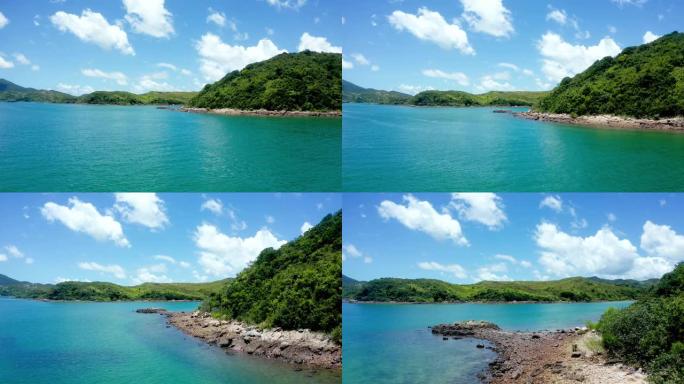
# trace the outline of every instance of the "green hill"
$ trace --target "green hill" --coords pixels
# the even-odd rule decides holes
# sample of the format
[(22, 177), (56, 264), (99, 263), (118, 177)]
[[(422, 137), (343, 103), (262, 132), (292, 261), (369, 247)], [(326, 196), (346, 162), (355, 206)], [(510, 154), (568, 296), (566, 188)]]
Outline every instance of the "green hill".
[(598, 61), (582, 73), (572, 78), (566, 78), (545, 98), (539, 103), (539, 110), (545, 112), (579, 115), (592, 115), (607, 114), (625, 116), (658, 118), (663, 117), (684, 116), (684, 33), (673, 32), (650, 43), (624, 49), (616, 58), (607, 57)]
[(341, 111), (342, 96), (341, 87), (341, 54), (305, 51), (297, 53), (284, 53), (267, 60), (249, 65), (240, 71), (233, 71), (217, 82), (205, 86), (197, 96), (191, 99), (189, 104), (194, 107), (211, 108), (232, 108), (246, 110), (265, 109), (270, 110), (307, 111)]
[(61, 103), (75, 103), (76, 97), (65, 93), (49, 90), (39, 90), (31, 88), (24, 88), (4, 79), (0, 79), (0, 101), (9, 101), (13, 102), (24, 101), (40, 102)]
[(473, 94), (461, 91), (424, 91), (413, 96), (393, 91), (387, 91), (365, 88), (343, 80), (343, 102), (386, 104), (401, 104), (419, 106), (469, 107), (474, 106), (532, 106), (537, 104), (543, 97), (547, 96), (549, 92), (510, 91), (512, 92), (492, 91), (481, 94)]
[(203, 303), (202, 309), (227, 317), (261, 325), (265, 327), (281, 327), (285, 329), (293, 329), (306, 328), (319, 331), (332, 332), (336, 340), (340, 340), (342, 319), (341, 314), (341, 257), (342, 235), (342, 215), (341, 211), (333, 215), (328, 215), (317, 225), (296, 239), (284, 245), (277, 250), (270, 248), (263, 250), (253, 264), (238, 274), (234, 281), (222, 293), (213, 295)]
[(232, 279), (227, 279), (206, 283), (146, 283), (135, 286), (121, 286), (113, 283), (103, 282), (63, 282), (55, 285), (51, 284), (38, 284), (16, 281), (0, 274), (0, 295), (23, 298), (58, 300), (109, 301), (150, 300), (203, 300), (212, 293), (221, 291)]
[(636, 299), (647, 290), (647, 286), (639, 287), (614, 283), (609, 280), (596, 281), (591, 278), (575, 277), (554, 281), (516, 281), (510, 282), (484, 281), (474, 284), (465, 285), (453, 284), (439, 280), (431, 279), (410, 279), (384, 278), (363, 282), (348, 283), (344, 291), (344, 298), (357, 301), (394, 302), (420, 302), (424, 303), (441, 302), (468, 302), (473, 301), (496, 302), (524, 301), (545, 302), (568, 301), (595, 301), (628, 300)]
[(593, 325), (602, 335), (603, 345), (611, 358), (621, 360), (629, 364), (644, 368), (649, 373), (649, 381), (660, 384), (677, 383), (684, 383), (684, 263), (680, 263), (672, 272), (665, 275), (648, 291), (650, 293), (625, 309), (611, 309), (605, 312), (598, 324)]
[(410, 95), (395, 91), (388, 91), (364, 88), (342, 79), (342, 96), (343, 102), (363, 103), (386, 104), (406, 104), (412, 96)]

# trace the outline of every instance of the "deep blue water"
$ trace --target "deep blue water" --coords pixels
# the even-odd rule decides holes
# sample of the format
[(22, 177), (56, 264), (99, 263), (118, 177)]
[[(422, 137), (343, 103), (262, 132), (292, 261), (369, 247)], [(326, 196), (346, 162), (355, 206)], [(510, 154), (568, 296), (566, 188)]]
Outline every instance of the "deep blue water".
[(137, 383), (146, 384), (199, 383), (205, 384), (250, 383), (325, 383), (339, 383), (340, 376), (325, 372), (296, 372), (292, 365), (236, 354), (229, 355), (219, 349), (187, 336), (174, 328), (165, 328), (165, 317), (154, 314), (136, 314), (134, 309), (146, 307), (161, 307), (174, 311), (189, 311), (195, 309), (199, 303), (179, 302), (122, 302), (118, 303), (46, 302), (0, 298), (0, 384), (78, 384), (82, 383), (127, 384)]
[(490, 350), (476, 348), (477, 340), (467, 339), (443, 341), (441, 337), (432, 335), (427, 327), (438, 324), (474, 319), (491, 321), (508, 330), (528, 331), (566, 328), (583, 325), (588, 320), (596, 321), (607, 308), (613, 306), (626, 306), (630, 302), (614, 302), (610, 303), (502, 304), (343, 304), (343, 383), (478, 383), (477, 376), (496, 355)]

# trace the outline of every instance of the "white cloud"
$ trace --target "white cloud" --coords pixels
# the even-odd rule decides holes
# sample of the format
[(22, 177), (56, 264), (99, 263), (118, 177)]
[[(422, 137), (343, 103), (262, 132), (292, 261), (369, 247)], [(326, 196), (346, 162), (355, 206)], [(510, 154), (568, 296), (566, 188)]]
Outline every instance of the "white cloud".
[(14, 245), (8, 245), (4, 247), (4, 248), (10, 256), (14, 257), (15, 258), (23, 258), (24, 256), (24, 254)]
[(125, 16), (126, 21), (130, 24), (134, 32), (148, 35), (159, 38), (171, 36), (174, 32), (172, 20), (172, 15), (164, 6), (165, 0), (122, 0), (127, 12)]
[(616, 215), (612, 213), (608, 213), (607, 216), (607, 220), (611, 222), (615, 222), (617, 219)]
[(178, 261), (178, 265), (179, 265), (183, 268), (190, 268), (191, 264), (188, 262), (184, 261), (180, 261), (179, 263)]
[(9, 22), (9, 21), (6, 17), (1, 11), (0, 14), (0, 29), (4, 28)]
[(65, 206), (50, 202), (46, 203), (41, 209), (42, 215), (50, 222), (58, 221), (73, 231), (84, 233), (99, 241), (113, 241), (117, 246), (124, 247), (130, 247), (130, 243), (125, 236), (121, 224), (109, 215), (104, 215), (100, 214), (95, 206), (90, 203), (82, 202), (77, 197), (73, 197), (68, 200), (69, 206)]
[(562, 199), (561, 197), (556, 195), (557, 196), (548, 195), (541, 201), (539, 207), (541, 208), (545, 207), (550, 209), (558, 213), (562, 212), (563, 208), (563, 204)]
[(298, 48), (298, 51), (310, 50), (316, 52), (321, 52), (342, 53), (342, 47), (338, 46), (334, 46), (324, 37), (311, 36), (308, 32), (304, 32), (301, 36), (300, 41)]
[(522, 73), (527, 76), (534, 76), (534, 72), (531, 70), (527, 69), (523, 69)]
[(135, 55), (134, 49), (129, 43), (126, 32), (118, 25), (109, 23), (101, 14), (87, 9), (82, 12), (81, 16), (60, 11), (50, 17), (51, 22), (61, 31), (67, 31), (72, 33), (82, 41), (93, 43), (105, 49), (116, 49), (127, 55)]
[(193, 74), (190, 70), (186, 69), (181, 69), (181, 71), (180, 71), (182, 75), (187, 76), (191, 76)]
[(508, 271), (508, 267), (503, 263), (499, 263), (491, 265), (485, 266), (478, 268), (477, 273), (476, 279), (482, 281), (511, 281), (512, 279), (506, 274)]
[(31, 61), (23, 54), (19, 53), (15, 53), (13, 56), (15, 57), (16, 62), (17, 62), (22, 65), (30, 65), (31, 63)]
[(522, 260), (521, 262), (520, 260), (520, 265), (525, 268), (530, 268), (532, 267), (532, 263), (528, 261), (524, 260)]
[(121, 215), (125, 221), (142, 225), (154, 230), (161, 229), (170, 222), (167, 216), (164, 201), (158, 197), (155, 193), (116, 193), (115, 196), (116, 203), (114, 207)]
[(679, 235), (669, 226), (656, 224), (647, 220), (643, 227), (643, 232), (640, 241), (640, 245), (642, 249), (648, 252), (649, 256), (653, 256), (665, 259), (673, 263), (677, 263), (684, 260), (684, 235)]
[(0, 57), (0, 69), (9, 69), (14, 67), (14, 63), (5, 59), (1, 54)]
[(342, 61), (342, 68), (345, 69), (353, 69), (354, 67), (353, 63), (349, 61), (348, 61), (343, 58)]
[(168, 63), (167, 63), (162, 62), (157, 64), (158, 67), (166, 68), (175, 71), (179, 70), (178, 69), (175, 65)]
[(165, 72), (157, 72), (155, 73), (147, 74), (140, 77), (138, 83), (134, 87), (137, 92), (141, 93), (149, 91), (159, 91), (166, 92), (179, 91), (176, 87), (164, 81), (157, 81), (159, 80), (167, 78), (168, 74)]
[(498, 254), (493, 257), (499, 260), (506, 261), (512, 264), (516, 264), (517, 262), (517, 261), (513, 256), (502, 254)]
[(423, 232), (436, 239), (442, 240), (449, 239), (462, 246), (468, 245), (468, 241), (463, 234), (460, 224), (456, 219), (452, 218), (448, 212), (440, 213), (435, 210), (430, 202), (426, 201), (420, 201), (411, 195), (406, 195), (402, 198), (406, 205), (398, 204), (388, 200), (382, 201), (378, 209), (379, 214), (384, 220), (394, 219), (398, 221), (403, 225), (412, 230)]
[(221, 233), (217, 227), (206, 223), (197, 227), (193, 237), (196, 245), (199, 249), (199, 257), (198, 262), (204, 269), (205, 273), (216, 276), (234, 275), (245, 267), (256, 258), (261, 251), (270, 247), (277, 249), (287, 242), (279, 239), (267, 229), (261, 229), (251, 237), (234, 237)]
[(57, 284), (65, 282), (91, 282), (91, 280), (83, 279), (77, 279), (61, 277), (58, 277), (54, 280), (56, 284)]
[(226, 18), (225, 13), (213, 10), (212, 8), (208, 8), (210, 13), (206, 20), (208, 24), (209, 22), (213, 23), (217, 25), (217, 26), (224, 27), (226, 24)]
[(201, 206), (201, 211), (208, 210), (216, 215), (221, 215), (223, 212), (223, 204), (221, 200), (219, 199), (207, 199)]
[(412, 95), (414, 95), (421, 92), (429, 90), (434, 90), (434, 87), (430, 86), (419, 86), (421, 85), (416, 86), (407, 84), (400, 84), (397, 88), (398, 91)]
[(371, 71), (372, 71), (376, 72), (380, 70), (380, 67), (377, 65), (373, 64), (371, 67)]
[(643, 43), (646, 44), (654, 41), (661, 37), (661, 35), (657, 35), (650, 31), (648, 31), (644, 34), (643, 39)]
[(563, 40), (563, 38), (557, 34), (550, 32), (546, 32), (538, 42), (537, 47), (543, 58), (542, 70), (548, 79), (552, 81), (560, 81), (565, 77), (572, 76), (585, 70), (596, 61), (607, 56), (614, 56), (620, 53), (621, 49), (614, 40), (609, 37), (604, 37), (595, 46), (573, 45)]
[(8, 260), (8, 257), (4, 254), (0, 254), (0, 262), (3, 262)]
[(72, 85), (73, 84), (58, 83), (57, 90), (66, 93), (73, 95), (78, 96), (85, 94), (94, 92), (94, 88), (90, 86)]
[(480, 83), (475, 87), (481, 91), (500, 90), (498, 91), (507, 90), (512, 90), (514, 87), (508, 82), (506, 80), (510, 79), (510, 74), (507, 72), (500, 72), (492, 74), (486, 75), (481, 78)]
[(565, 25), (568, 19), (565, 10), (553, 9), (547, 14), (546, 19), (548, 20), (552, 20), (556, 22), (561, 25)]
[(128, 81), (127, 77), (124, 73), (116, 71), (112, 72), (105, 72), (99, 69), (82, 69), (81, 73), (85, 76), (90, 77), (100, 78), (108, 80), (114, 80), (117, 84), (122, 85), (127, 85)]
[(312, 228), (313, 228), (313, 225), (308, 222), (304, 222), (300, 228), (300, 231), (302, 235)]
[(140, 284), (148, 282), (155, 283), (166, 283), (171, 282), (171, 279), (165, 274), (167, 270), (165, 264), (157, 264), (137, 269), (136, 275), (133, 279), (133, 284)]
[(288, 8), (297, 9), (305, 5), (307, 1), (308, 0), (267, 0), (268, 4), (272, 5), (278, 8)]
[(512, 19), (510, 11), (504, 6), (502, 0), (461, 0), (464, 10), (462, 16), (474, 31), (488, 34), (497, 37), (508, 37), (514, 32), (514, 28), (512, 24)]
[(272, 224), (275, 223), (276, 220), (275, 219), (273, 216), (268, 215), (265, 219), (268, 224)]
[(95, 262), (82, 262), (77, 265), (81, 269), (100, 272), (113, 275), (116, 279), (126, 279), (126, 273), (124, 269), (120, 266), (115, 264), (111, 265), (102, 265)]
[(343, 260), (345, 260), (349, 257), (354, 258), (358, 258), (362, 257), (362, 252), (356, 248), (356, 246), (352, 244), (345, 244), (347, 245), (343, 245), (343, 252), (342, 256)]
[(449, 73), (441, 70), (435, 69), (426, 69), (422, 71), (422, 74), (428, 77), (436, 78), (440, 78), (454, 81), (463, 86), (469, 86), (469, 81), (468, 76), (461, 72), (453, 72)]
[(498, 66), (510, 69), (516, 71), (516, 72), (520, 70), (520, 68), (516, 65), (511, 63), (501, 62), (503, 63), (499, 63)]
[(359, 53), (352, 53), (351, 56), (357, 64), (362, 65), (370, 65), (370, 62), (363, 54)]
[(397, 10), (387, 17), (393, 27), (400, 31), (406, 30), (419, 39), (434, 43), (444, 49), (457, 49), (465, 54), (474, 54), (475, 52), (468, 42), (467, 33), (456, 23), (450, 24), (443, 18), (441, 14), (424, 7), (419, 9), (417, 15), (407, 13)]
[(171, 263), (172, 264), (176, 264), (176, 260), (173, 257), (165, 255), (156, 255), (152, 257), (157, 260), (160, 260)]
[(491, 230), (497, 230), (502, 228), (507, 219), (501, 197), (493, 193), (453, 193), (451, 197), (452, 201), (450, 202), (449, 207), (454, 209), (459, 213), (459, 217), (464, 220), (478, 222), (485, 225)]
[(451, 274), (456, 278), (463, 279), (467, 277), (465, 269), (461, 266), (457, 264), (444, 265), (433, 261), (429, 262), (419, 262), (418, 265), (419, 268), (425, 270), (439, 271)]
[(25, 260), (25, 263), (28, 264), (32, 264), (34, 263), (34, 259), (29, 257), (28, 256)]
[(206, 80), (213, 81), (217, 80), (225, 76), (229, 72), (241, 69), (247, 65), (256, 62), (265, 60), (287, 51), (279, 49), (270, 39), (262, 39), (254, 46), (229, 45), (221, 41), (220, 37), (211, 33), (207, 33), (196, 43), (195, 47), (199, 54), (201, 65), (200, 69)]
[(643, 257), (638, 254), (637, 249), (628, 239), (621, 239), (608, 227), (602, 228), (593, 235), (587, 237), (573, 236), (561, 231), (556, 225), (548, 223), (542, 223), (538, 225), (534, 236), (537, 246), (541, 247), (539, 262), (548, 273), (558, 276), (585, 275), (596, 275), (607, 278), (637, 278), (641, 279), (661, 276), (663, 272), (673, 268), (673, 263), (669, 262), (665, 257), (672, 248), (666, 248), (665, 252), (657, 246), (661, 244), (660, 240), (668, 240), (667, 230), (655, 227), (649, 228), (649, 221), (644, 225), (644, 235), (642, 235), (642, 249), (654, 251), (655, 256)]
[(613, 2), (617, 4), (621, 7), (625, 5), (628, 5), (641, 6), (647, 2), (649, 0), (610, 0)]

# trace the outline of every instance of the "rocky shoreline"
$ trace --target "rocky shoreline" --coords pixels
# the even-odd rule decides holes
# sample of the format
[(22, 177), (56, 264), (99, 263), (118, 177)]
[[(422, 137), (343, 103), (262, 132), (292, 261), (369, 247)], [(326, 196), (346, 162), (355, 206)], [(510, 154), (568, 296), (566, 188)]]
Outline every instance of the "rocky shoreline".
[(177, 110), (183, 112), (213, 114), (232, 116), (240, 116), (244, 115), (249, 116), (261, 116), (284, 117), (342, 117), (342, 111), (289, 111), (285, 110), (277, 111), (261, 109), (257, 110), (244, 110), (228, 108), (214, 109), (202, 108), (182, 107)]
[(534, 332), (511, 332), (502, 330), (495, 324), (482, 321), (468, 321), (452, 324), (442, 324), (432, 327), (432, 333), (446, 340), (469, 337), (488, 341), (492, 345), (477, 344), (477, 348), (488, 348), (498, 353), (497, 358), (489, 364), (488, 370), (480, 375), (482, 382), (494, 384), (511, 383), (549, 383), (568, 384), (572, 383), (611, 384), (629, 383), (647, 384), (646, 375), (641, 372), (614, 362), (607, 361), (600, 348), (595, 348), (598, 335), (583, 327), (565, 330)]
[(519, 112), (513, 113), (514, 116), (527, 119), (585, 126), (594, 127), (619, 129), (650, 130), (684, 132), (684, 118), (671, 118), (655, 120), (653, 119), (641, 119), (608, 115), (586, 116), (581, 116), (573, 117), (567, 114), (558, 114), (535, 112)]
[(166, 316), (168, 324), (172, 325), (186, 334), (200, 339), (211, 345), (215, 345), (225, 350), (249, 354), (255, 356), (283, 361), (304, 367), (311, 368), (340, 369), (342, 364), (342, 353), (341, 346), (332, 341), (326, 334), (307, 330), (260, 329), (238, 321), (230, 321), (214, 319), (209, 313), (196, 311), (191, 313), (183, 312), (171, 312), (158, 308), (143, 308), (135, 311), (139, 313), (154, 313)]

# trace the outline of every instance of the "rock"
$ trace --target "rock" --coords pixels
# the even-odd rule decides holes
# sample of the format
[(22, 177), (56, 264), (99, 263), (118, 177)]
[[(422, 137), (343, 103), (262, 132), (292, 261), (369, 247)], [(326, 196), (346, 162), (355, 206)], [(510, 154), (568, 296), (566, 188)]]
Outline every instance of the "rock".
[(141, 309), (136, 309), (136, 313), (152, 314), (156, 313), (161, 314), (166, 314), (168, 311), (162, 308), (139, 308)]
[(538, 339), (541, 337), (537, 334), (534, 334), (530, 337), (533, 339)]
[(476, 348), (481, 349), (485, 348), (484, 344), (478, 344), (477, 343)]
[(573, 352), (571, 355), (572, 358), (578, 358), (582, 356), (581, 352)]

